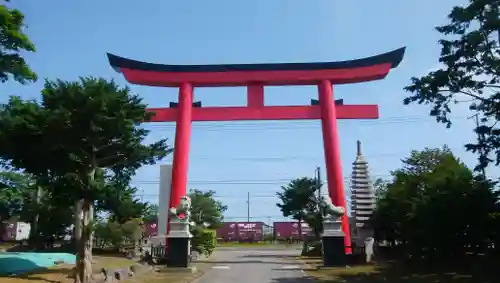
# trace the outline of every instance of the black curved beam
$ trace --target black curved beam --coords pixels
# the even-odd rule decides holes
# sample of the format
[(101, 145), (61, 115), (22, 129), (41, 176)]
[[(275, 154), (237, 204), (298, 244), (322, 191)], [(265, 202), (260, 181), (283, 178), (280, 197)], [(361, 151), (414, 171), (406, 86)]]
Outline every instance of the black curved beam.
[(220, 72), (243, 71), (293, 71), (318, 70), (351, 69), (353, 68), (366, 67), (390, 63), (393, 69), (398, 66), (402, 60), (405, 52), (405, 46), (393, 51), (369, 57), (359, 59), (343, 61), (331, 62), (303, 63), (280, 63), (258, 64), (233, 64), (211, 65), (170, 65), (150, 63), (133, 60), (107, 53), (110, 65), (118, 71), (122, 69), (173, 73), (177, 72), (181, 73), (200, 72)]

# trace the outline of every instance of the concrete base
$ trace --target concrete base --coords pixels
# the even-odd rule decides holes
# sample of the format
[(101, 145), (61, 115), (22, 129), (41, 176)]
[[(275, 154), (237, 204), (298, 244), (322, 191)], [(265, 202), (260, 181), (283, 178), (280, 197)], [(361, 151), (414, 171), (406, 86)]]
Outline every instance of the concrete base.
[(167, 263), (167, 267), (181, 268), (185, 268), (189, 267), (190, 263), (190, 238), (184, 238), (168, 237), (168, 248)]
[(345, 252), (344, 240), (344, 236), (323, 236), (322, 240), (323, 246), (323, 261), (325, 267), (333, 267), (346, 266), (347, 260)]

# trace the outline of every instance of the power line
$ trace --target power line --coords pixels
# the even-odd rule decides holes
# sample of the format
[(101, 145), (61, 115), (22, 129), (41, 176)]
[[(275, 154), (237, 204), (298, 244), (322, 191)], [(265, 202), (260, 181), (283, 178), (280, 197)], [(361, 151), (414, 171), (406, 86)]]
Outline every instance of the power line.
[[(271, 156), (263, 157), (241, 156), (233, 156), (229, 157), (219, 156), (193, 156), (192, 159), (197, 160), (212, 159), (225, 160), (229, 160), (233, 161), (237, 160), (246, 161), (282, 161), (301, 160), (299, 161), (308, 160), (320, 160), (324, 159), (324, 156)], [(371, 158), (389, 156), (393, 156), (400, 155), (403, 153), (395, 152), (390, 153), (385, 153), (379, 154), (367, 155), (366, 158)]]
[[(248, 156), (226, 156), (216, 155), (212, 156), (208, 155), (202, 156), (190, 156), (190, 160), (200, 161), (201, 160), (207, 160), (228, 161), (234, 161), (257, 162), (270, 162), (293, 161), (303, 161), (307, 160), (316, 161), (325, 159), (323, 155), (319, 156), (264, 156), (260, 157)], [(388, 157), (397, 156), (407, 155), (407, 152), (387, 152), (385, 153), (374, 154), (370, 154), (364, 155), (367, 159)], [(461, 147), (453, 147), (449, 149), (455, 150), (459, 150), (464, 148), (463, 146)]]
[[(189, 181), (188, 184), (193, 185), (254, 185), (273, 184), (277, 185), (287, 183), (297, 178), (295, 176), (290, 178), (272, 179), (246, 179), (224, 180), (205, 180)], [(131, 182), (135, 185), (142, 184), (159, 184), (159, 180), (140, 180), (139, 181), (135, 181)], [(375, 178), (380, 177), (389, 177), (389, 174), (371, 174), (370, 176)], [(344, 179), (348, 181), (351, 180), (351, 176), (345, 176)], [(328, 182), (324, 182), (325, 184)]]
[[(201, 129), (210, 131), (233, 130), (261, 130), (274, 129), (272, 130), (281, 129), (310, 129), (312, 125), (320, 126), (319, 121), (309, 121), (295, 120), (293, 121), (280, 122), (278, 121), (264, 121), (259, 123), (251, 122), (242, 123), (234, 122), (228, 122), (213, 124), (193, 124), (192, 129)], [(425, 120), (429, 120), (430, 116), (403, 116), (401, 117), (390, 117), (377, 120), (356, 120), (355, 123), (361, 126), (366, 125), (374, 126), (379, 125), (421, 122)], [(143, 127), (150, 130), (175, 130), (175, 123), (169, 122), (169, 124), (162, 124), (154, 123), (144, 124)], [(465, 118), (465, 116), (451, 116), (452, 119), (458, 119)]]
[[(252, 198), (259, 198), (257, 199), (266, 198), (277, 198), (277, 195), (275, 194), (270, 194), (268, 195), (264, 194), (260, 194), (258, 195), (247, 195), (246, 199), (247, 199), (246, 203), (247, 202), (249, 197)], [(220, 195), (216, 194), (212, 197), (217, 198), (233, 198), (244, 199), (244, 197), (243, 196), (231, 195)], [(147, 197), (157, 197), (160, 195), (156, 193), (151, 193), (149, 194), (144, 194), (140, 196)], [(323, 193), (322, 196), (324, 196), (328, 195), (327, 193)]]
[(247, 195), (247, 219), (249, 223), (250, 221), (250, 192), (248, 192)]

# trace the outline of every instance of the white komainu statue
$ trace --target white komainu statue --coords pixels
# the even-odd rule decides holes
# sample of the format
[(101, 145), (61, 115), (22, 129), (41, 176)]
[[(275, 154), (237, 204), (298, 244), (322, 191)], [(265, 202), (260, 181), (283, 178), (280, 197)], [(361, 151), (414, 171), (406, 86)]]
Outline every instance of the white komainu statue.
[(345, 213), (345, 209), (343, 207), (339, 206), (335, 206), (329, 196), (325, 196), (323, 200), (324, 212), (324, 218), (328, 219), (331, 218), (338, 218), (342, 217)]
[[(187, 222), (190, 222), (191, 218), (191, 201), (190, 197), (186, 195), (186, 196), (181, 197), (179, 205), (175, 208), (170, 208), (170, 215), (178, 219), (181, 219)], [(183, 217), (180, 216), (183, 215)]]

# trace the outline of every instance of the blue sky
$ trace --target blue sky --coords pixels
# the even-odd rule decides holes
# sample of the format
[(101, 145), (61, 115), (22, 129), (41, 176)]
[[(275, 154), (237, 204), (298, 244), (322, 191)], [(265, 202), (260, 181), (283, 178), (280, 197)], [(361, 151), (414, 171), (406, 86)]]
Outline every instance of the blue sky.
[[(107, 64), (106, 52), (143, 61), (174, 64), (210, 64), (333, 61), (364, 57), (407, 46), (407, 53), (401, 65), (382, 81), (335, 87), (335, 95), (348, 103), (375, 103), (380, 105), (381, 119), (374, 121), (339, 121), (344, 176), (348, 190), (351, 165), (355, 157), (356, 139), (361, 140), (373, 177), (386, 177), (390, 171), (400, 166), (400, 160), (412, 150), (427, 147), (439, 147), (446, 144), (469, 165), (475, 165), (475, 157), (463, 149), (463, 144), (474, 139), (473, 122), (466, 119), (469, 110), (460, 105), (454, 111), (453, 128), (448, 130), (427, 116), (427, 107), (401, 105), (406, 93), (402, 90), (411, 76), (422, 75), (437, 65), (439, 35), (432, 27), (446, 22), (446, 15), (452, 6), (462, 2), (447, 0), (380, 1), (342, 0), (251, 0), (171, 1), (89, 0), (83, 1), (49, 0), (44, 1), (16, 0), (11, 4), (26, 14), (27, 32), (39, 50), (33, 54), (26, 54), (26, 59), (41, 78), (74, 80), (88, 75), (112, 78), (126, 86), (126, 81)], [(213, 189), (229, 208), (226, 214), (227, 220), (244, 221), (247, 213), (246, 196), (250, 192), (252, 221), (266, 221), (281, 220), (275, 196), (281, 185), (296, 177), (313, 176), (317, 164), (324, 168), (323, 148), (319, 121), (252, 122), (193, 123), (189, 177), (190, 187), (204, 190)], [(310, 98), (317, 98), (316, 88), (312, 87), (266, 87), (266, 105), (308, 105)], [(245, 105), (245, 88), (196, 89), (195, 98), (208, 106)], [(145, 201), (157, 202), (159, 166), (147, 166), (139, 171), (133, 183), (142, 189)], [(177, 99), (177, 89), (131, 86), (151, 107), (162, 107)], [(10, 95), (19, 95), (25, 98), (38, 98), (43, 84), (42, 80), (25, 87), (14, 82), (3, 84), (2, 102)], [(167, 137), (173, 144), (174, 124), (158, 123), (145, 126), (152, 130), (149, 141)]]

